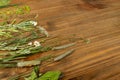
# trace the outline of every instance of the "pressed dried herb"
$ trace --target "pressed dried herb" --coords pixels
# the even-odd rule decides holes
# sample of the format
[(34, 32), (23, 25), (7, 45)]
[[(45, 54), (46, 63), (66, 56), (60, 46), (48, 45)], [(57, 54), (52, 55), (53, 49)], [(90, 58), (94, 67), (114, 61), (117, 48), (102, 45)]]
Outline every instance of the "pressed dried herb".
[(6, 37), (4, 38), (9, 38), (13, 36), (13, 32), (15, 35), (15, 33), (19, 33), (20, 35), (21, 31), (24, 32), (22, 31), (27, 31), (34, 30), (36, 25), (37, 25), (37, 22), (33, 21), (25, 21), (23, 22), (22, 22), (18, 24), (9, 24), (2, 26), (0, 26), (0, 37), (2, 38)]
[(17, 57), (26, 56), (32, 55), (36, 53), (40, 53), (45, 52), (51, 50), (51, 48), (49, 47), (45, 47), (40, 46), (36, 47), (31, 47), (22, 49), (17, 51), (7, 53), (12, 55), (7, 57), (6, 57), (2, 59), (3, 62), (7, 62), (8, 61), (13, 60)]

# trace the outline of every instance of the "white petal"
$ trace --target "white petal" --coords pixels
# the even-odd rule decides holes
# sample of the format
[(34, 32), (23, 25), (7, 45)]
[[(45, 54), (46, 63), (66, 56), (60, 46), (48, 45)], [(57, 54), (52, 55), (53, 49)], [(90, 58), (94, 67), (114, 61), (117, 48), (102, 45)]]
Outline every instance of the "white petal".
[(36, 41), (34, 41), (34, 44), (37, 48), (37, 46), (41, 46), (40, 42)]
[(30, 42), (27, 44), (31, 46), (32, 44), (32, 42)]
[(37, 22), (35, 21), (31, 21), (29, 22), (35, 26), (37, 25)]

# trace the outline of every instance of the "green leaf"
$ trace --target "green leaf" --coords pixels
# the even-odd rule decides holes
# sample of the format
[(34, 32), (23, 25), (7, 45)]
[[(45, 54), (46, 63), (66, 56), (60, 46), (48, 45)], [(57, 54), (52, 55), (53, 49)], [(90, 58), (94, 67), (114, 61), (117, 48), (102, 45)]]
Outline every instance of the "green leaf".
[(61, 73), (60, 71), (49, 71), (47, 72), (41, 76), (38, 80), (58, 80)]
[(24, 10), (29, 13), (31, 9), (30, 6), (24, 6)]
[(11, 0), (0, 0), (0, 6), (5, 6), (9, 4)]
[(25, 78), (25, 80), (36, 80), (39, 76), (39, 66), (35, 66), (34, 69), (31, 74), (28, 78)]

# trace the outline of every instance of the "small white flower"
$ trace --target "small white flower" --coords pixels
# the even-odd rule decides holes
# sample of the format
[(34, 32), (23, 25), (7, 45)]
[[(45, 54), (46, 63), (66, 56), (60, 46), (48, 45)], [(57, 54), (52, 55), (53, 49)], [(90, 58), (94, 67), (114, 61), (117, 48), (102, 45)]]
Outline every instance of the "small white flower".
[(40, 46), (41, 46), (40, 42), (36, 41), (34, 41), (34, 45), (35, 47)]
[(31, 21), (29, 22), (35, 26), (37, 25), (37, 22), (35, 21)]
[(29, 42), (28, 45), (31, 46), (32, 44), (32, 42)]
[(39, 26), (39, 29), (41, 33), (46, 35), (47, 38), (49, 35), (45, 28)]

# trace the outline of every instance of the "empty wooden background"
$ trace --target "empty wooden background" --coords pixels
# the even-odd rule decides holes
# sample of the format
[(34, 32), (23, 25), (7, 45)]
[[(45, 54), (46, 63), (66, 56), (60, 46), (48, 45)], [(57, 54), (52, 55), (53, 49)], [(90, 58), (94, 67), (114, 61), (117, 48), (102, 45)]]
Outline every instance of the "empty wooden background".
[[(36, 19), (38, 20), (40, 25), (42, 25), (47, 29), (51, 36), (50, 37), (58, 36), (56, 37), (48, 40), (46, 44), (55, 44), (60, 45), (65, 44), (70, 42), (74, 39), (75, 42), (77, 42), (77, 45), (70, 48), (75, 48), (76, 50), (73, 54), (58, 62), (53, 63), (49, 62), (47, 62), (41, 65), (41, 72), (44, 72), (50, 70), (59, 70), (63, 72), (64, 73), (63, 78), (62, 80), (114, 80), (120, 80), (120, 0), (13, 0), (13, 3), (17, 3), (21, 2), (21, 3), (29, 5), (32, 9), (31, 13), (33, 16), (37, 14), (40, 16)], [(8, 68), (10, 69), (0, 69), (0, 80), (6, 80), (6, 78), (17, 73), (21, 73), (30, 69), (24, 68), (12, 68), (14, 69)], [(69, 47), (69, 49), (61, 50), (54, 52), (55, 51), (50, 51), (43, 54), (38, 54), (28, 58), (29, 59), (35, 59), (36, 57), (40, 57), (44, 55), (51, 54), (60, 54), (70, 49)], [(91, 40), (91, 43), (87, 44), (83, 42), (84, 41), (77, 39), (81, 37), (87, 38)]]

